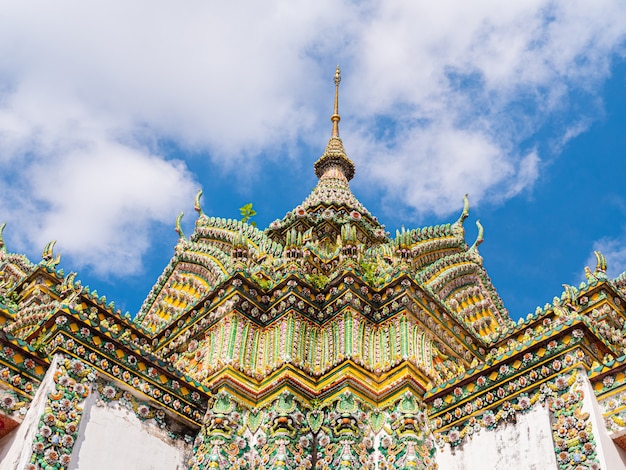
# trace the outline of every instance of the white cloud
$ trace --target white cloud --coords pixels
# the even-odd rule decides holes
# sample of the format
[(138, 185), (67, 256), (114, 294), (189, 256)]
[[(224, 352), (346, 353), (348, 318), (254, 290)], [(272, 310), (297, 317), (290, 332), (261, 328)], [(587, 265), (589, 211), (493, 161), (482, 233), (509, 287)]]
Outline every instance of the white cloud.
[(155, 221), (172, 225), (177, 212), (191, 202), (196, 186), (181, 161), (166, 161), (141, 149), (134, 149), (109, 142), (102, 142), (91, 148), (83, 148), (66, 155), (61, 163), (51, 166), (46, 162), (32, 168), (32, 178), (38, 182), (32, 196), (37, 200), (44, 201), (48, 208), (44, 216), (36, 221), (36, 240), (40, 246), (47, 240), (59, 238), (62, 242), (59, 248), (61, 252), (70, 252), (76, 259), (78, 265), (92, 265), (99, 274), (113, 273), (128, 274), (137, 272), (140, 268), (140, 259), (149, 246), (149, 230)]
[(302, 107), (304, 96), (292, 88), (312, 72), (313, 61), (302, 53), (325, 27), (332, 27), (332, 8), (321, 2), (308, 11), (300, 1), (267, 5), (244, 2), (219, 3), (189, 2), (183, 7), (166, 2), (109, 2), (97, 5), (65, 0), (57, 3), (28, 2), (3, 5), (0, 20), (0, 55), (5, 58), (0, 66), (0, 163), (1, 187), (0, 217), (11, 224), (6, 236), (13, 237), (15, 250), (42, 245), (52, 239), (59, 239), (58, 249), (81, 264), (90, 266), (99, 273), (137, 273), (150, 242), (150, 230), (154, 223), (172, 223), (178, 210), (188, 207), (198, 186), (182, 162), (165, 160), (154, 142), (171, 140), (182, 148), (212, 152), (211, 156), (229, 165), (293, 138), (300, 128), (310, 126), (310, 111)]
[(525, 189), (533, 185), (539, 174), (539, 166), (540, 160), (536, 151), (532, 151), (519, 160), (519, 165), (517, 169), (516, 176), (511, 184), (509, 182), (509, 191), (504, 196), (505, 200), (518, 194)]
[(378, 179), (383, 185), (393, 188), (395, 197), (415, 208), (427, 208), (441, 215), (456, 211), (462, 203), (463, 195), (469, 191), (474, 201), (480, 199), (490, 190), (494, 183), (512, 178), (515, 173), (515, 168), (500, 152), (498, 147), (489, 139), (483, 135), (466, 131), (441, 123), (435, 123), (431, 126), (410, 130), (397, 136), (398, 146), (391, 148), (385, 147), (383, 143), (367, 142), (360, 150), (365, 152), (368, 147), (371, 160), (367, 167), (369, 181)]
[(189, 206), (197, 185), (182, 161), (167, 161), (141, 148), (133, 148), (104, 140), (87, 144), (63, 155), (58, 159), (40, 159), (21, 168), (22, 188), (13, 188), (12, 194), (6, 194), (0, 209), (3, 213), (10, 208), (9, 224), (22, 238), (12, 249), (26, 250), (34, 245), (41, 248), (50, 240), (58, 240), (57, 251), (70, 256), (75, 266), (90, 267), (99, 275), (115, 274), (120, 275), (134, 274), (141, 270), (141, 259), (150, 245), (150, 232), (155, 222), (173, 226), (174, 218), (181, 209)]
[[(226, 166), (252, 162), (267, 150), (290, 149), (297, 140), (319, 144), (329, 129), (315, 129), (312, 124), (329, 115), (328, 90), (334, 64), (340, 61), (345, 77), (341, 98), (342, 130), (347, 149), (360, 168), (393, 200), (422, 214), (457, 211), (463, 194), (469, 192), (473, 202), (511, 198), (531, 186), (538, 176), (543, 155), (518, 147), (556, 115), (563, 120), (563, 129), (554, 129), (554, 141), (566, 142), (595, 116), (568, 116), (569, 96), (573, 90), (594, 97), (616, 53), (622, 53), (626, 28), (626, 4), (620, 1), (598, 0), (591, 9), (587, 2), (513, 1), (445, 2), (371, 1), (362, 3), (328, 0), (316, 2), (274, 0), (262, 3), (238, 0), (227, 2), (110, 1), (96, 4), (71, 0), (26, 2), (0, 2), (0, 164), (4, 218), (14, 221), (23, 240), (40, 244), (46, 238), (57, 238), (64, 251), (101, 270), (139, 270), (141, 253), (149, 246), (149, 226), (171, 219), (197, 186), (182, 163), (165, 160), (155, 143), (167, 139), (181, 148), (202, 152)], [(114, 245), (129, 248), (116, 260), (96, 260)], [(381, 119), (394, 125), (391, 133), (382, 132)], [(89, 223), (76, 225), (77, 214)]]
[[(307, 125), (309, 99), (298, 86), (314, 73), (318, 75), (314, 62), (305, 52), (317, 43), (317, 36), (333, 26), (334, 9), (330, 0), (309, 6), (304, 2), (276, 2), (265, 4), (241, 1), (224, 3), (191, 1), (184, 6), (161, 1), (113, 2), (96, 5), (67, 0), (52, 5), (45, 2), (22, 3), (2, 13), (5, 21), (0, 30), (0, 50), (4, 56), (13, 56), (10, 71), (17, 82), (34, 81), (36, 88), (70, 103), (77, 101), (87, 106), (94, 115), (105, 114), (122, 120), (122, 126), (129, 127), (144, 125), (160, 136), (171, 137), (186, 145), (207, 147), (228, 159), (244, 151), (255, 153)], [(16, 47), (20, 52), (19, 58), (15, 58)]]
[(120, 135), (124, 130), (106, 116), (94, 115), (78, 102), (64, 101), (25, 84), (13, 94), (0, 111), (0, 121), (4, 134), (0, 139), (3, 190), (0, 199), (0, 212), (11, 227), (9, 232), (17, 244), (12, 249), (26, 250), (32, 246), (43, 247), (49, 240), (59, 240), (57, 250), (73, 259), (75, 265), (81, 267), (89, 266), (98, 274), (133, 274), (141, 270), (141, 258), (149, 246), (149, 231), (154, 223), (172, 224), (180, 208), (189, 206), (198, 185), (182, 161), (166, 160), (149, 148)]
[[(367, 153), (361, 143), (362, 161), (372, 176), (383, 174), (382, 183), (389, 195), (410, 205), (420, 214), (432, 212), (442, 214), (459, 207), (459, 196), (468, 191), (474, 204), (484, 199), (495, 201), (509, 198), (532, 186), (539, 174), (542, 158), (535, 147), (530, 153), (519, 147), (550, 122), (550, 137), (556, 144), (546, 146), (557, 153), (567, 141), (586, 129), (601, 112), (597, 89), (610, 73), (610, 65), (616, 54), (623, 54), (626, 29), (626, 4), (603, 0), (590, 11), (586, 2), (415, 2), (389, 1), (380, 3), (369, 28), (363, 28), (354, 49), (368, 52), (357, 56), (353, 74), (362, 82), (353, 92), (355, 105), (364, 117), (362, 126), (371, 129), (375, 121), (371, 116), (391, 118), (402, 126), (402, 132), (384, 137), (386, 148)], [(595, 106), (573, 112), (570, 101), (571, 92), (585, 95)]]

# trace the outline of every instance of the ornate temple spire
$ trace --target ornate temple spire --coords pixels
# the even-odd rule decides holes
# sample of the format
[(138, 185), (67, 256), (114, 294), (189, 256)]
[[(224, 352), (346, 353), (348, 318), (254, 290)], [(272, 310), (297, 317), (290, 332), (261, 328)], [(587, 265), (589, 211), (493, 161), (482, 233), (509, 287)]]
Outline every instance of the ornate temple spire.
[(320, 179), (325, 178), (344, 179), (348, 181), (354, 177), (355, 169), (353, 162), (347, 156), (341, 140), (339, 136), (339, 131), (338, 124), (340, 120), (340, 116), (338, 112), (338, 102), (339, 84), (341, 80), (340, 69), (338, 65), (334, 77), (335, 87), (334, 112), (330, 119), (333, 124), (331, 137), (328, 143), (324, 153), (314, 164), (315, 173)]
[[(272, 241), (285, 245), (288, 236), (294, 229), (295, 236), (299, 233), (303, 234), (310, 230), (311, 237), (317, 240), (330, 239), (332, 243), (343, 233), (346, 216), (358, 226), (359, 234), (359, 242), (369, 246), (387, 241), (388, 234), (377, 220), (358, 200), (351, 191), (349, 183), (355, 172), (355, 166), (347, 156), (340, 137), (338, 125), (340, 118), (338, 107), (338, 97), (341, 74), (338, 66), (334, 76), (335, 89), (334, 111), (331, 116), (332, 130), (330, 139), (323, 154), (314, 164), (314, 170), (319, 179), (312, 191), (302, 203), (282, 219), (273, 222), (268, 229)], [(325, 214), (323, 218), (319, 218), (321, 214)]]
[(341, 81), (341, 75), (339, 66), (337, 66), (334, 78), (335, 88), (334, 108), (334, 112), (331, 118), (331, 122), (333, 122), (333, 126), (332, 133), (331, 137), (339, 138), (338, 124), (340, 120), (340, 117), (338, 113), (338, 99), (339, 85)]

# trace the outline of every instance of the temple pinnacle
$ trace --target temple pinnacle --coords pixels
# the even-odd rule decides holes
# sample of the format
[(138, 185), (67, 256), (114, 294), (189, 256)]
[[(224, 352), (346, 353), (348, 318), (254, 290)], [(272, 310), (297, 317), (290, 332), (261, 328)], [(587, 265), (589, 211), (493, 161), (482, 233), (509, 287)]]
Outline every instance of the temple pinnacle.
[(338, 64), (337, 66), (334, 78), (335, 88), (334, 108), (334, 112), (331, 118), (332, 123), (333, 121), (332, 137), (339, 137), (338, 124), (340, 120), (340, 117), (338, 113), (338, 100), (339, 84), (341, 81), (341, 74), (340, 69)]
[(335, 88), (334, 107), (334, 112), (331, 118), (333, 125), (331, 137), (324, 153), (314, 165), (315, 172), (318, 177), (339, 178), (349, 181), (354, 175), (355, 170), (354, 165), (346, 155), (342, 142), (339, 136), (338, 124), (340, 120), (338, 109), (338, 98), (339, 84), (341, 80), (341, 74), (339, 66), (337, 66), (334, 77)]

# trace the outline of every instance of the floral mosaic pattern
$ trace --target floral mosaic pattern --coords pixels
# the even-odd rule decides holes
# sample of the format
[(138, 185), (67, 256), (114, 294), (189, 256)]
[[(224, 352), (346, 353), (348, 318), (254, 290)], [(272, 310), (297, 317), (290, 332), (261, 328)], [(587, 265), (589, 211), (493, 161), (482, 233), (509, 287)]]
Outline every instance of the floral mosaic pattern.
[(205, 420), (206, 424), (194, 443), (194, 454), (190, 469), (217, 468), (238, 469), (249, 468), (269, 470), (277, 468), (330, 470), (339, 469), (389, 469), (412, 468), (426, 470), (437, 468), (434, 458), (436, 447), (428, 427), (424, 406), (409, 392), (389, 408), (378, 410), (367, 407), (350, 392), (344, 392), (331, 405), (316, 409), (305, 408), (290, 392), (284, 392), (265, 409), (243, 409), (225, 393), (220, 393)]
[(152, 404), (138, 399), (132, 394), (117, 387), (114, 383), (98, 380), (96, 386), (100, 400), (104, 403), (109, 404), (116, 404), (133, 412), (141, 421), (153, 420), (159, 428), (168, 430), (169, 437), (173, 439), (182, 439), (188, 443), (192, 442), (194, 432), (190, 430), (183, 431), (175, 430), (166, 414), (164, 410), (153, 406)]
[(437, 446), (442, 447), (448, 444), (453, 447), (459, 446), (484, 429), (493, 431), (501, 422), (515, 422), (517, 413), (526, 413), (537, 403), (549, 407), (552, 419), (552, 430), (555, 452), (560, 470), (578, 470), (589, 469), (600, 470), (589, 413), (582, 412), (584, 393), (578, 383), (578, 376), (581, 372), (574, 368), (571, 373), (562, 375), (545, 383), (530, 395), (521, 395), (515, 399), (505, 401), (494, 409), (489, 409), (465, 422), (461, 427), (453, 427), (443, 432), (435, 433)]
[[(156, 367), (150, 357), (119, 346), (113, 341), (105, 340), (96, 332), (85, 326), (79, 328), (77, 323), (71, 322), (64, 316), (58, 316), (57, 321), (57, 327), (64, 330), (68, 334), (57, 334), (47, 347), (51, 350), (57, 347), (61, 347), (82, 359), (86, 362), (153, 398), (163, 405), (196, 421), (200, 421), (202, 414), (196, 407), (206, 400), (195, 390), (191, 391), (182, 380), (177, 380), (170, 376), (163, 376), (161, 368)], [(69, 336), (72, 327), (77, 329), (76, 338)]]
[[(13, 345), (9, 346), (0, 347), (0, 359), (3, 359), (12, 366), (0, 367), (0, 382), (4, 382), (13, 388), (21, 391), (20, 397), (15, 397), (18, 402), (22, 402), (29, 403), (33, 396), (36, 388), (43, 378), (43, 368), (36, 363), (32, 358), (26, 356)], [(8, 406), (3, 409), (8, 410)]]
[[(552, 382), (546, 383), (529, 396), (528, 394), (522, 394), (517, 397), (503, 402), (493, 409), (486, 409), (481, 415), (473, 416), (459, 426), (455, 426), (443, 432), (436, 433), (437, 446), (442, 447), (447, 444), (453, 447), (461, 445), (466, 439), (470, 439), (482, 429), (493, 430), (499, 424), (503, 422), (515, 422), (517, 413), (527, 413), (537, 403), (543, 403), (550, 397), (559, 391), (564, 391), (575, 382), (575, 375), (571, 375), (566, 377), (561, 377)], [(439, 420), (433, 420), (433, 426), (439, 425)]]
[(9, 415), (9, 416), (17, 414), (21, 416), (25, 415), (27, 410), (27, 406), (30, 400), (26, 401), (16, 393), (10, 390), (4, 390), (0, 392), (0, 410)]
[(600, 401), (600, 406), (605, 419), (605, 424), (609, 432), (617, 432), (626, 429), (626, 390), (622, 389), (622, 390)]
[(486, 369), (483, 374), (473, 373), (479, 377), (463, 386), (448, 387), (449, 392), (433, 399), (430, 414), (433, 418), (433, 428), (438, 429), (454, 424), (458, 426), (463, 420), (481, 410), (495, 405), (506, 400), (510, 401), (509, 405), (522, 411), (529, 405), (523, 394), (511, 401), (508, 397), (514, 397), (532, 385), (540, 383), (580, 362), (589, 362), (588, 357), (581, 348), (570, 349), (582, 341), (583, 335), (581, 330), (574, 329), (566, 341), (553, 339), (547, 342), (539, 351), (529, 351), (520, 356), (515, 356), (506, 362), (502, 361), (496, 369)]
[[(597, 457), (596, 446), (591, 423), (589, 419), (589, 413), (582, 411), (582, 401), (585, 393), (575, 384), (549, 401), (550, 410), (554, 419), (552, 426), (557, 461), (560, 470), (581, 470), (585, 469), (600, 470), (599, 461)], [(560, 377), (554, 385), (558, 389), (559, 380), (564, 380)]]
[(44, 413), (40, 420), (33, 445), (30, 463), (26, 466), (26, 470), (33, 470), (42, 469), (49, 470), (66, 468), (70, 462), (72, 452), (78, 433), (78, 427), (83, 411), (83, 404), (90, 392), (90, 384), (95, 380), (95, 374), (93, 369), (85, 365), (82, 361), (75, 359), (61, 359), (54, 374), (54, 390), (49, 393)]

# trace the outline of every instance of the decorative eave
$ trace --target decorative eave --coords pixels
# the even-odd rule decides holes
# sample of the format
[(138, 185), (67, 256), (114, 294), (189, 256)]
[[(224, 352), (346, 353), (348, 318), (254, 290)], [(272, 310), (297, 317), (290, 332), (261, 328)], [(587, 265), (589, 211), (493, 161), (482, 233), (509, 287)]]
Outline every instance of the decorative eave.
[(24, 341), (9, 334), (0, 331), (0, 382), (4, 382), (8, 384), (8, 388), (14, 392), (24, 401), (28, 403), (32, 400), (38, 384), (42, 382), (47, 366), (47, 362), (39, 357), (37, 351)]
[(473, 417), (488, 410), (498, 410), (505, 402), (513, 410), (525, 410), (524, 406), (520, 407), (520, 397), (539, 393), (543, 384), (563, 375), (567, 370), (581, 367), (589, 372), (592, 363), (608, 351), (601, 338), (589, 326), (586, 322), (581, 319), (561, 324), (539, 337), (482, 364), (453, 380), (432, 389), (425, 396), (425, 400), (429, 407), (429, 414), (435, 429), (443, 431), (452, 427), (462, 428)]
[(377, 377), (373, 377), (359, 365), (350, 360), (339, 365), (330, 372), (319, 378), (312, 378), (291, 365), (287, 365), (269, 374), (261, 380), (255, 380), (241, 375), (239, 371), (232, 368), (223, 369), (205, 381), (206, 386), (215, 394), (226, 389), (240, 401), (252, 408), (261, 407), (275, 399), (278, 394), (288, 390), (305, 402), (332, 402), (342, 393), (348, 390), (373, 407), (383, 407), (392, 402), (408, 389), (419, 396), (423, 396), (426, 391), (423, 385), (429, 381), (418, 369), (408, 363), (404, 363), (390, 371)]
[(101, 376), (118, 383), (135, 394), (157, 404), (173, 416), (193, 427), (199, 427), (209, 399), (208, 390), (152, 353), (147, 345), (143, 347), (130, 338), (137, 337), (138, 331), (131, 335), (129, 327), (122, 330), (110, 326), (106, 313), (99, 309), (93, 312), (86, 309), (73, 309), (66, 305), (57, 310), (26, 339), (32, 345), (22, 342), (17, 343), (21, 348), (20, 356), (34, 349), (45, 355), (44, 362), (49, 363), (49, 358), (58, 353), (64, 353), (74, 357), (98, 371)]
[(354, 270), (345, 270), (338, 273), (323, 289), (319, 289), (299, 273), (295, 271), (267, 290), (260, 286), (254, 277), (245, 271), (235, 274), (232, 279), (222, 284), (199, 304), (181, 317), (177, 324), (154, 336), (153, 349), (165, 356), (181, 351), (192, 339), (200, 340), (227, 316), (236, 312), (252, 327), (266, 329), (287, 315), (297, 315), (316, 325), (324, 325), (358, 305), (359, 314), (373, 327), (403, 312), (416, 316), (424, 331), (429, 331), (433, 338), (445, 345), (445, 353), (468, 365), (475, 356), (481, 357), (480, 348), (484, 351), (482, 342), (475, 340), (463, 324), (458, 322), (442, 304), (431, 294), (425, 291), (406, 273), (400, 270), (380, 289), (370, 286)]
[(6, 245), (3, 236), (3, 231), (6, 225), (4, 222), (0, 226), (0, 274), (2, 274), (3, 279), (0, 285), (0, 304), (4, 304), (5, 308), (0, 308), (0, 325), (4, 324), (12, 317), (12, 310), (11, 305), (13, 302), (8, 296), (13, 296), (15, 290), (36, 267), (25, 255), (12, 253), (7, 252)]

